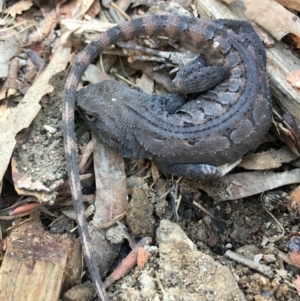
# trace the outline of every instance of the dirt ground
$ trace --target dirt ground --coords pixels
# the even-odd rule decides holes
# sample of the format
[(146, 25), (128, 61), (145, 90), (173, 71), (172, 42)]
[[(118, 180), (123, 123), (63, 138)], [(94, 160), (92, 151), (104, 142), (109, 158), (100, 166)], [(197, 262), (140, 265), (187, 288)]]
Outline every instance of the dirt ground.
[[(298, 269), (288, 264), (282, 254), (286, 254), (288, 235), (282, 233), (282, 228), (290, 233), (299, 232), (298, 217), (290, 216), (285, 208), (287, 194), (282, 190), (273, 191), (266, 194), (263, 202), (260, 197), (253, 197), (234, 201), (220, 202), (214, 202), (194, 188), (184, 194), (178, 211), (180, 220), (177, 224), (187, 236), (194, 244), (201, 254), (209, 256), (212, 261), (222, 267), (227, 267), (234, 277), (231, 284), (226, 287), (235, 288), (235, 282), (245, 297), (226, 296), (225, 291), (222, 295), (207, 297), (196, 295), (194, 298), (187, 294), (191, 291), (194, 293), (199, 292), (194, 287), (197, 282), (199, 291), (201, 286), (195, 277), (195, 260), (181, 256), (187, 252), (173, 245), (170, 240), (167, 252), (164, 248), (161, 255), (161, 238), (158, 243), (160, 249), (151, 259), (149, 264), (143, 272), (136, 269), (109, 290), (113, 300), (127, 300), (123, 293), (134, 296), (135, 300), (156, 300), (153, 295), (147, 299), (148, 293), (143, 283), (143, 278), (146, 274), (154, 282), (153, 286), (157, 288), (157, 281), (160, 281), (158, 293), (156, 288), (156, 293), (160, 296), (159, 300), (300, 300), (292, 284), (293, 280), (298, 273)], [(270, 278), (244, 265), (230, 259), (224, 255), (227, 250), (236, 252), (263, 265), (266, 265), (276, 272)], [(157, 227), (162, 219), (174, 220), (169, 202), (165, 207), (165, 211), (159, 218), (155, 218), (156, 237), (159, 236)], [(200, 211), (191, 204), (192, 200), (196, 200), (212, 214), (217, 220)], [(163, 274), (168, 268), (164, 267), (165, 261), (164, 256), (168, 256), (174, 260), (172, 267), (173, 273)], [(215, 285), (220, 284), (224, 279), (221, 271), (217, 269), (215, 276)], [(204, 277), (203, 282), (207, 284), (208, 278), (198, 270), (198, 277)], [(169, 292), (170, 288), (179, 289), (183, 294)], [(190, 181), (184, 181), (185, 189), (189, 187)], [(216, 286), (208, 286), (213, 292), (217, 291)], [(143, 228), (142, 221), (138, 220), (139, 227)], [(208, 265), (207, 269), (212, 272), (213, 267)], [(153, 207), (160, 206), (158, 202)], [(178, 261), (174, 257), (179, 256)], [(278, 227), (278, 222), (282, 227)], [(281, 235), (281, 239), (276, 240)], [(266, 242), (272, 240), (276, 242)], [(272, 215), (268, 214), (267, 209)]]
[[(292, 282), (297, 278), (298, 269), (292, 265), (287, 255), (289, 251), (287, 243), (292, 235), (299, 232), (299, 217), (288, 212), (287, 205), (289, 194), (297, 185), (291, 185), (259, 195), (231, 201), (215, 201), (202, 191), (198, 181), (182, 179), (178, 182), (167, 175), (159, 174), (159, 178), (153, 181), (150, 160), (137, 161), (126, 160), (127, 183), (130, 200), (126, 216), (129, 232), (136, 241), (145, 236), (152, 236), (155, 248), (151, 251), (152, 257), (141, 271), (136, 267), (126, 276), (107, 290), (112, 300), (264, 300), (300, 300)], [(56, 169), (65, 172), (64, 160), (56, 160), (56, 153), (61, 154), (62, 145), (60, 124), (60, 98), (63, 85), (59, 77), (55, 82), (56, 86), (55, 92), (51, 97), (50, 104), (45, 106), (32, 126), (30, 133), (22, 144), (23, 168), (33, 171), (38, 164), (40, 170), (45, 170), (41, 164), (49, 165), (47, 158), (52, 162), (53, 174)], [(235, 252), (252, 261), (268, 267), (266, 274), (261, 273), (244, 264), (228, 258), (225, 254), (227, 250)], [(52, 225), (51, 232), (59, 233), (68, 232), (74, 222), (64, 222), (62, 229), (60, 224)], [(92, 287), (87, 283), (72, 289), (77, 292), (74, 301), (87, 289), (86, 297), (91, 295)], [(130, 249), (125, 241), (114, 267), (119, 264)], [(169, 234), (169, 240), (161, 237), (163, 227), (169, 227), (176, 239), (172, 240)], [(40, 130), (43, 124), (50, 124), (57, 129), (54, 136), (49, 136), (47, 130)], [(86, 133), (79, 140), (81, 145), (87, 144), (90, 135)], [(53, 152), (49, 156), (49, 145), (55, 145)], [(193, 202), (202, 206), (207, 212), (200, 210)], [(73, 293), (71, 289), (62, 300), (70, 300), (66, 296)], [(84, 189), (88, 190), (93, 181), (89, 181)], [(174, 208), (179, 201), (177, 215)], [(82, 127), (82, 122), (78, 120), (78, 128)], [(269, 269), (273, 271), (268, 276)]]

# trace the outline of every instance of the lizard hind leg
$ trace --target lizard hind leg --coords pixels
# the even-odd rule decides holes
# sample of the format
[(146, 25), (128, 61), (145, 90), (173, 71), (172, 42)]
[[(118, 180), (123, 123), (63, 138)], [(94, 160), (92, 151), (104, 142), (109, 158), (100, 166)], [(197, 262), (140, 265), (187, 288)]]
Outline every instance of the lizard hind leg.
[(211, 89), (221, 83), (228, 78), (230, 74), (229, 69), (223, 66), (213, 66), (203, 67), (202, 63), (199, 61), (199, 57), (189, 63), (179, 70), (176, 76), (172, 81), (175, 91), (187, 94), (190, 93), (198, 93), (206, 91)]

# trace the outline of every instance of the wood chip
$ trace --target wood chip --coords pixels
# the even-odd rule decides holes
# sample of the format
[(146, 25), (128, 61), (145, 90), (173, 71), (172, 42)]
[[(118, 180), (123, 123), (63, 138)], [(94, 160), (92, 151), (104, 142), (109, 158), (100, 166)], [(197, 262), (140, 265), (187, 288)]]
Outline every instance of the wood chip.
[(17, 300), (21, 301), (34, 300), (40, 300), (55, 301), (59, 300), (62, 285), (65, 275), (65, 270), (70, 252), (71, 240), (67, 235), (58, 236), (50, 234), (44, 230), (42, 224), (35, 219), (23, 224), (19, 227), (12, 230), (8, 238), (7, 249), (0, 271), (0, 288), (2, 300)]

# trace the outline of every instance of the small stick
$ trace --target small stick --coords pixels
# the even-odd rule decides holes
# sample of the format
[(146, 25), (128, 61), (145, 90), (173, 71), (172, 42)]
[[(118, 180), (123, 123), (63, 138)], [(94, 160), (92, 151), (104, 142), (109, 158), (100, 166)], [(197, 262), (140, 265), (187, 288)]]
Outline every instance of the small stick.
[(227, 252), (226, 250), (225, 256), (229, 257), (231, 259), (237, 262), (245, 265), (269, 277), (269, 278), (273, 278), (274, 276), (274, 274), (271, 268), (268, 266), (261, 264), (260, 264), (245, 257), (237, 253), (236, 253), (229, 250)]
[(115, 282), (123, 277), (128, 273), (131, 271), (131, 270), (135, 265), (137, 261), (138, 251), (140, 247), (150, 244), (152, 242), (152, 238), (150, 237), (144, 237), (138, 242), (132, 250), (116, 269), (109, 275), (103, 284), (103, 288), (106, 289), (110, 286)]

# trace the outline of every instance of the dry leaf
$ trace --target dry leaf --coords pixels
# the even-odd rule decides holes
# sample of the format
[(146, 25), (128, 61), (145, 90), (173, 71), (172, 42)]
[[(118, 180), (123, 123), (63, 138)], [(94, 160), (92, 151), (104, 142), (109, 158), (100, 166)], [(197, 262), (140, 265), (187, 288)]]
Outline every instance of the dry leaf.
[(152, 95), (154, 92), (154, 80), (147, 75), (145, 74), (143, 74), (142, 77), (137, 79), (136, 82), (136, 86), (140, 88), (140, 89), (148, 94)]
[[(246, 8), (245, 15), (248, 19), (254, 21), (258, 24), (264, 28), (278, 40), (279, 40), (288, 33), (292, 33), (300, 37), (300, 21), (297, 16), (286, 9), (278, 3), (274, 1), (270, 0), (241, 0), (244, 4)], [(224, 2), (229, 3), (233, 2), (233, 0), (223, 0)]]
[(93, 153), (94, 147), (94, 142), (92, 139), (89, 143), (82, 147), (81, 154), (79, 158), (79, 172), (80, 174), (84, 174), (86, 171), (87, 165), (88, 167), (92, 164), (88, 164), (91, 158), (91, 154)]
[(289, 197), (288, 201), (287, 202), (287, 207), (289, 211), (289, 212), (293, 213), (294, 212), (300, 212), (300, 186), (299, 186), (294, 190), (293, 190)]
[(271, 171), (264, 172), (262, 171), (257, 171), (240, 173), (232, 174), (227, 175), (217, 180), (209, 182), (205, 181), (199, 181), (199, 188), (203, 190), (210, 196), (214, 199), (219, 201), (230, 200), (234, 200), (257, 194), (286, 185), (298, 183), (300, 182), (300, 168), (295, 169), (290, 171), (276, 173)]
[(297, 156), (290, 151), (288, 147), (282, 147), (282, 148), (278, 150), (272, 149), (269, 150), (264, 152), (258, 153), (249, 153), (244, 157), (242, 161), (239, 165), (240, 166), (246, 169), (259, 170), (263, 170), (276, 168), (280, 167), (283, 163), (288, 163), (297, 159)]
[(155, 183), (159, 180), (160, 176), (160, 173), (156, 165), (151, 161), (151, 173), (153, 180)]
[(17, 40), (14, 36), (11, 36), (11, 37), (4, 40), (5, 41), (0, 41), (0, 54), (1, 52), (0, 59), (0, 78), (4, 78), (7, 77), (9, 68), (9, 62), (12, 57), (18, 52), (19, 48), (19, 44)]
[(18, 14), (21, 14), (22, 12), (27, 10), (33, 5), (33, 1), (31, 0), (24, 0), (16, 3), (5, 10), (4, 13), (9, 15), (13, 17), (14, 17)]
[(88, 10), (86, 14), (93, 18), (95, 18), (99, 13), (101, 9), (101, 7), (99, 1), (95, 0), (94, 1)]
[(41, 29), (43, 37), (48, 37), (48, 36), (52, 30), (53, 31), (59, 21), (58, 19), (57, 12), (54, 10), (49, 11), (51, 12), (44, 12), (43, 17), (44, 15), (44, 22), (40, 25), (42, 25), (42, 29)]
[(287, 80), (299, 93), (300, 91), (300, 70), (297, 70), (292, 72), (287, 76)]
[(299, 49), (300, 49), (300, 37), (296, 36), (297, 35), (290, 34), (291, 39), (296, 43), (296, 48)]
[(68, 39), (74, 39), (78, 43), (79, 40), (81, 44), (84, 36), (84, 43), (88, 43), (95, 38), (102, 32), (107, 30), (117, 25), (112, 23), (106, 22), (101, 22), (95, 19), (88, 21), (83, 21), (71, 19), (66, 19), (61, 21), (61, 25), (63, 29), (64, 34), (62, 35), (61, 42), (63, 44), (67, 44)]
[[(111, 221), (125, 212), (128, 204), (127, 196), (126, 179), (124, 163), (123, 159), (115, 150), (104, 144), (92, 133), (92, 138), (94, 145), (93, 159), (95, 175), (95, 186), (96, 186), (94, 207), (95, 205), (95, 212), (93, 218), (93, 224), (98, 225), (100, 220), (102, 224)], [(97, 262), (100, 267), (100, 271), (105, 271), (109, 270), (117, 255), (120, 249), (120, 243), (111, 243), (106, 239), (104, 239), (106, 230), (102, 230), (94, 228), (91, 241), (95, 255), (98, 260)], [(122, 232), (123, 232), (119, 230), (120, 234), (122, 240), (124, 236)]]
[(34, 180), (25, 173), (18, 165), (16, 158), (12, 157), (11, 161), (12, 171), (12, 177), (14, 184), (15, 189), (19, 195), (27, 195), (34, 196), (41, 202), (47, 202), (55, 199), (57, 195), (57, 188), (63, 184), (63, 180), (61, 179), (56, 181), (52, 181), (51, 187), (47, 187), (40, 181)]
[(300, 157), (300, 129), (297, 124), (295, 119), (287, 110), (281, 117), (280, 114), (275, 110), (276, 113), (270, 131), (275, 134), (275, 135), (279, 140), (284, 142), (291, 152), (298, 157)]
[(0, 179), (2, 179), (10, 160), (15, 144), (16, 144), (15, 137), (21, 130), (28, 127), (39, 111), (41, 107), (39, 102), (44, 95), (51, 92), (53, 89), (49, 82), (53, 75), (65, 70), (70, 58), (70, 48), (59, 46), (56, 50), (54, 55), (50, 63), (41, 75), (36, 80), (28, 90), (22, 101), (18, 105), (17, 107), (8, 109), (0, 115), (0, 142), (1, 140), (0, 149)]
[(96, 66), (97, 65), (91, 64), (84, 73), (82, 77), (82, 80), (88, 82), (92, 83), (90, 84), (95, 84), (108, 79), (113, 79), (113, 77), (100, 69)]
[(72, 19), (76, 17), (77, 21), (78, 20), (82, 19), (85, 14), (86, 14), (93, 4), (94, 0), (74, 0), (66, 2), (61, 2), (57, 4), (57, 6), (56, 10), (60, 12), (61, 17), (63, 14), (68, 20), (68, 18)]
[(300, 11), (300, 1), (298, 0), (275, 0), (283, 6), (290, 9), (298, 11)]

